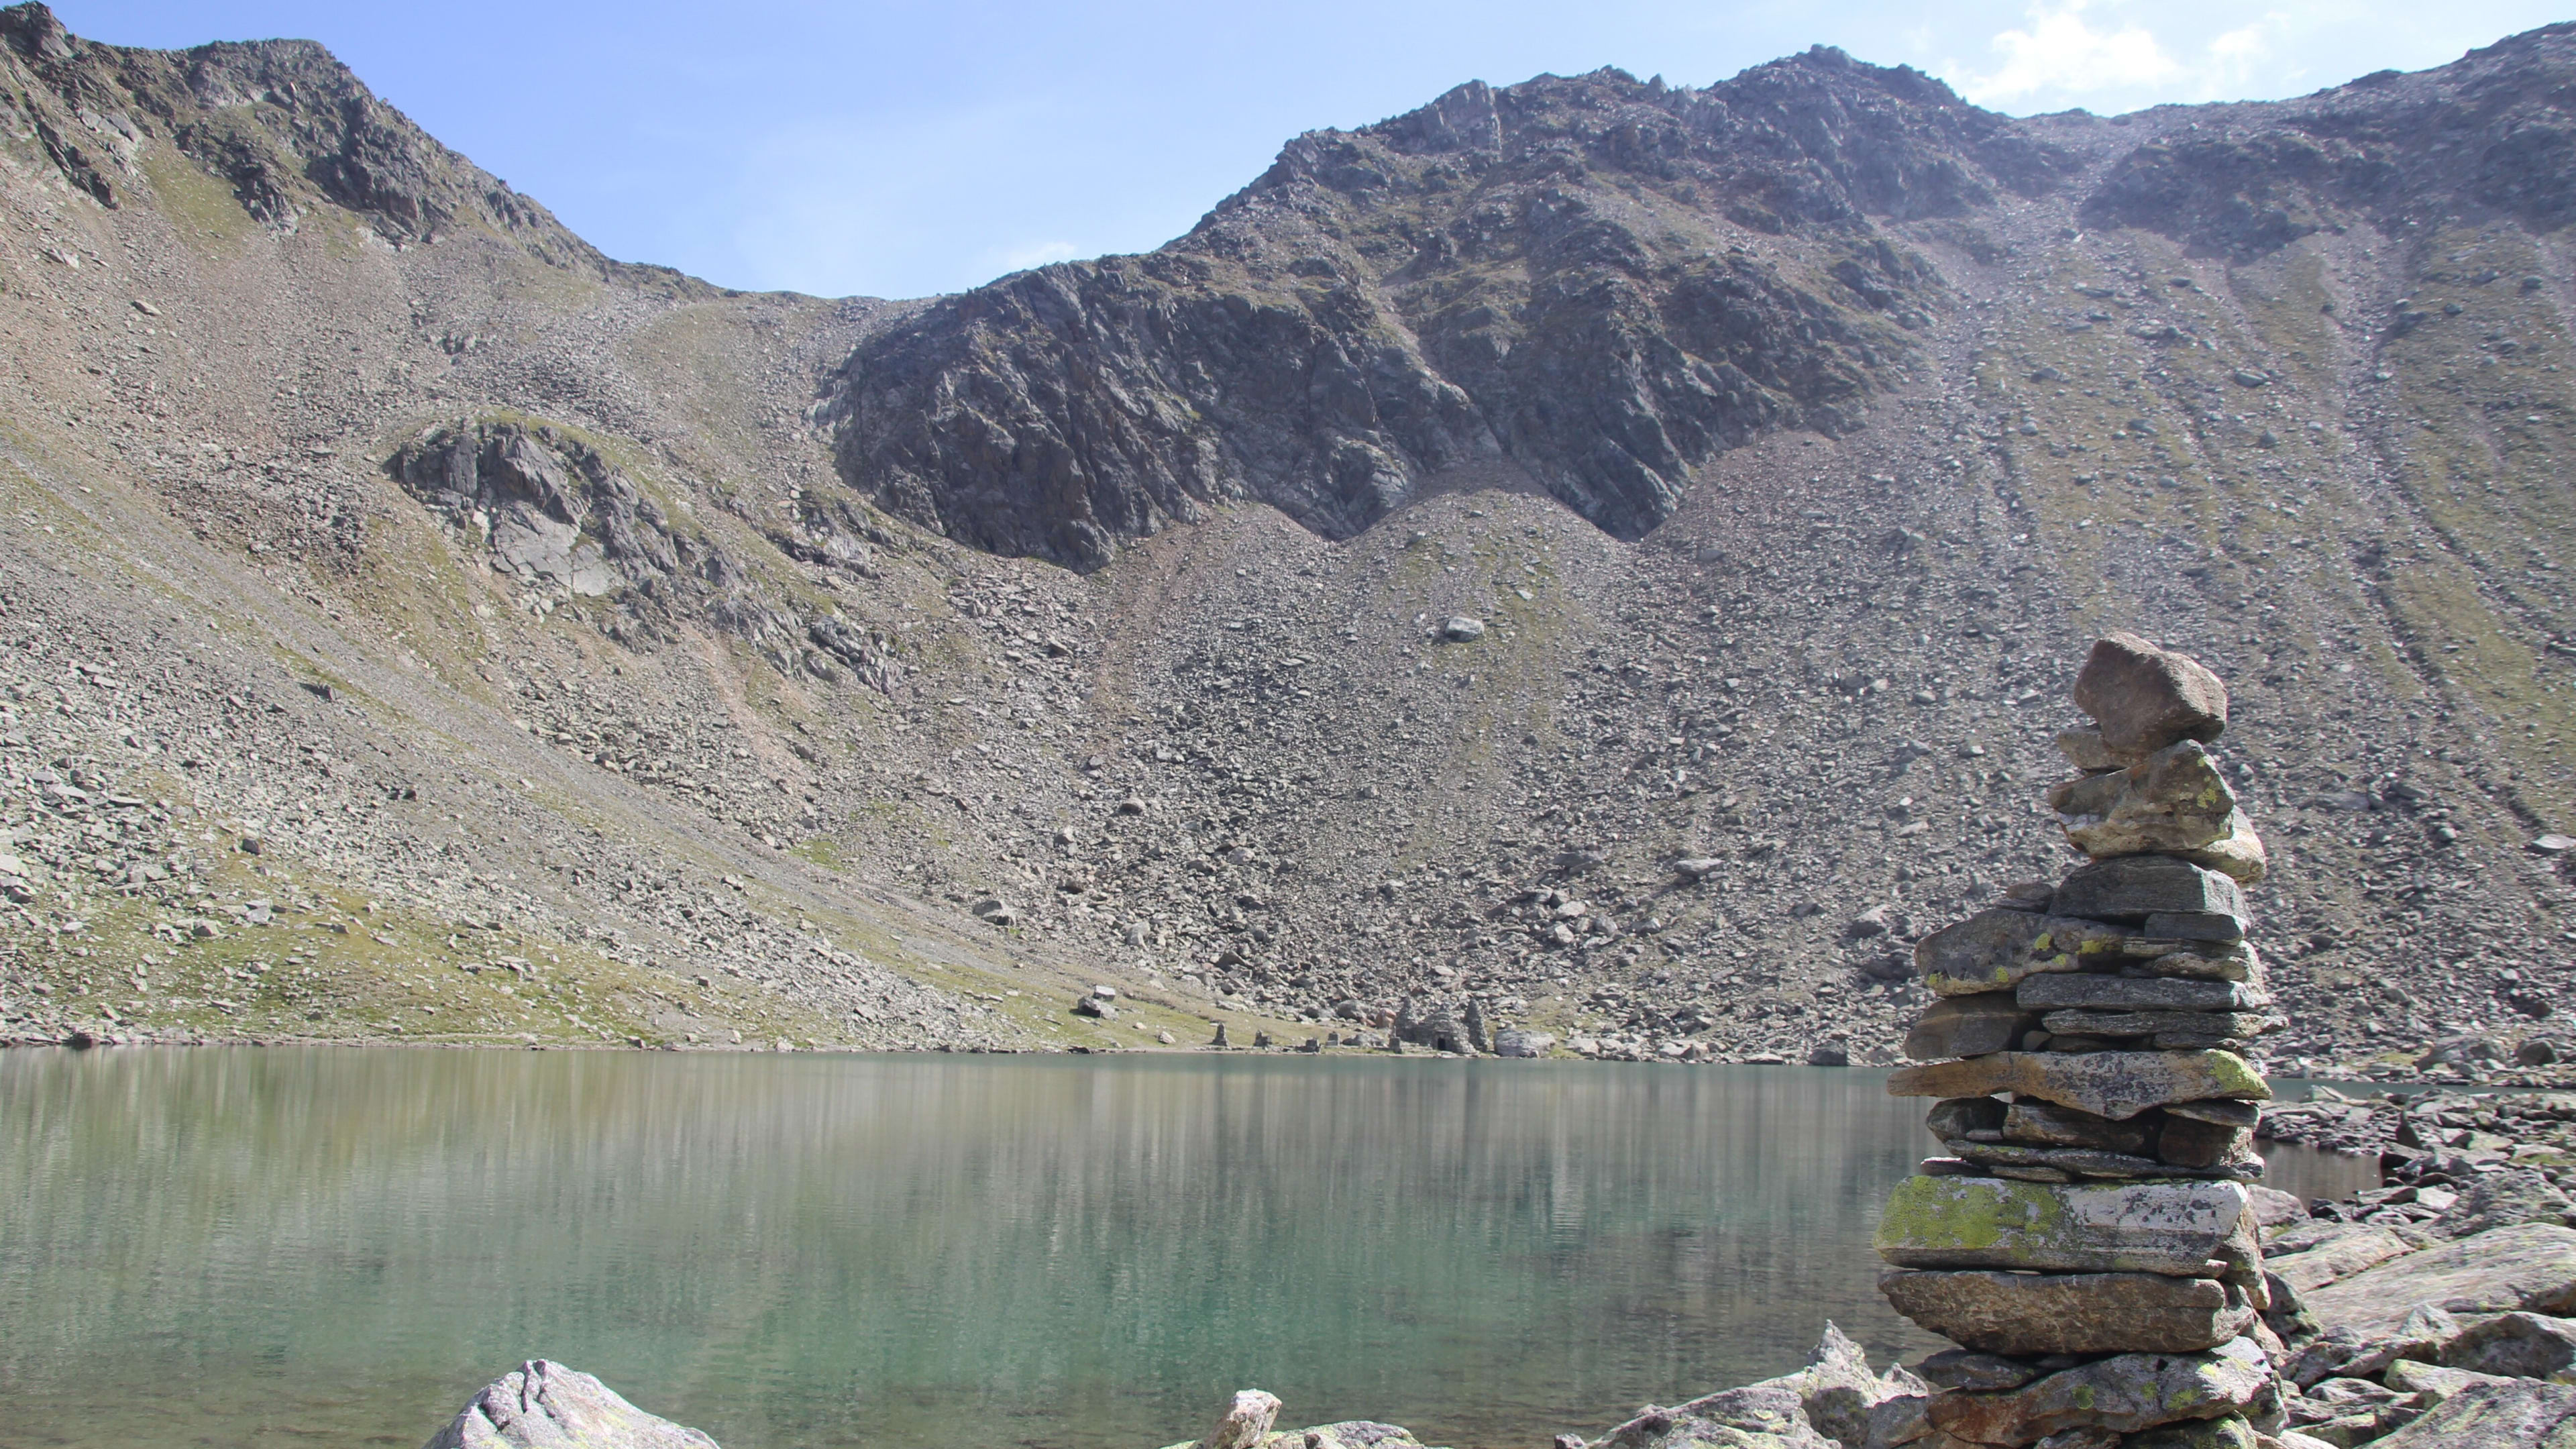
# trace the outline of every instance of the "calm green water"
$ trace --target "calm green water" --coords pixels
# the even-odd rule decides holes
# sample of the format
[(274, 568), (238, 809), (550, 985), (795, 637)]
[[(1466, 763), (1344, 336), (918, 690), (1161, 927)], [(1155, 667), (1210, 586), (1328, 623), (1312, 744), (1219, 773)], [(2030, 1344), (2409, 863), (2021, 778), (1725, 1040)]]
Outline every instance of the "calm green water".
[(1436, 1444), (1532, 1446), (1556, 1431), (1594, 1432), (1634, 1409), (1791, 1368), (1831, 1317), (1881, 1359), (1931, 1346), (1880, 1303), (1867, 1241), (1879, 1201), (1926, 1149), (1918, 1104), (1889, 1100), (1875, 1072), (1250, 1057), (986, 1058), (240, 1049), (0, 1053), (0, 1445), (419, 1445), (471, 1390), (526, 1356), (556, 1357), (736, 1449), (977, 1443), (1146, 1448), (1193, 1437), (1236, 1387), (1279, 1392), (1293, 1424), (1372, 1416), (1408, 1424)]

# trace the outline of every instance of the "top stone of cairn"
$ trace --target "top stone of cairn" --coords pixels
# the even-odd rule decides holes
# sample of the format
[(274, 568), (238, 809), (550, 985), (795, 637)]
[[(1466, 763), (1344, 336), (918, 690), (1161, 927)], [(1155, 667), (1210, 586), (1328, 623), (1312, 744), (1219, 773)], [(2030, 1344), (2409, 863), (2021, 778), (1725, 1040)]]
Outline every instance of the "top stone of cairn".
[(2135, 759), (2187, 739), (2205, 742), (2216, 739), (2225, 729), (2229, 700), (2224, 685), (2212, 671), (2189, 657), (2165, 650), (2134, 634), (2114, 633), (2096, 642), (2079, 674), (2074, 689), (2074, 702), (2097, 721), (2105, 746), (2117, 755)]

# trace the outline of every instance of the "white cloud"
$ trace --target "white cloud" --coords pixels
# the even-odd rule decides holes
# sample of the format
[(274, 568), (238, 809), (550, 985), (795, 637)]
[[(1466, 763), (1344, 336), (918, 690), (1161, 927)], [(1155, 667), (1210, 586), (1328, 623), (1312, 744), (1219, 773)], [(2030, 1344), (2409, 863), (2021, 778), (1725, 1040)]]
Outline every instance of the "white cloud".
[(1967, 98), (1985, 106), (2043, 96), (2067, 96), (2165, 86), (2179, 78), (2183, 70), (2148, 29), (2132, 24), (2115, 29), (2094, 27), (2085, 17), (2091, 0), (2060, 0), (2031, 6), (2027, 28), (2006, 30), (1993, 36), (1989, 46), (2002, 58), (2001, 66), (1989, 75), (1962, 77), (1961, 88)]
[(1005, 247), (992, 254), (1000, 272), (1007, 273), (1030, 269), (1050, 263), (1074, 259), (1083, 254), (1073, 242), (1058, 240), (1051, 240), (1012, 247)]
[[(2121, 0), (2035, 0), (2021, 25), (1992, 34), (1987, 45), (1998, 63), (1984, 72), (1955, 61), (1941, 67), (1965, 97), (1980, 104), (2026, 110), (2068, 105), (2114, 110), (2164, 102), (2239, 99), (2262, 90), (2277, 93), (2306, 67), (2288, 63), (2282, 42), (2325, 18), (2314, 4), (2297, 0), (2287, 9), (2273, 9), (2213, 35), (2203, 28), (2218, 6), (2197, 3), (2159, 8), (2153, 25), (2116, 13), (2128, 7)], [(2188, 38), (2195, 30), (2210, 37), (2196, 45), (2169, 40), (2177, 31)]]

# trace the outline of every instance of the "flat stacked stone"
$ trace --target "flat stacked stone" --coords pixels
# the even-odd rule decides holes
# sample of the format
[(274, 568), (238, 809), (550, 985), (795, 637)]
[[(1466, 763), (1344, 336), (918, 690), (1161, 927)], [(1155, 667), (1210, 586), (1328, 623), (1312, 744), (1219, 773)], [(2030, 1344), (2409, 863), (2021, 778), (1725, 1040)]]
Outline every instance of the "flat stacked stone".
[(2096, 644), (2076, 681), (2075, 700), (2096, 726), (2061, 734), (2058, 747), (2081, 774), (2047, 792), (2069, 840), (2090, 859), (2059, 882), (2017, 886), (1997, 905), (1920, 941), (1916, 969), (1937, 999), (1909, 1035), (1891, 1094), (1939, 1098), (1926, 1123), (1943, 1148), (1892, 1196), (1878, 1232), (1883, 1291), (1901, 1314), (1960, 1345), (1919, 1367), (1934, 1389), (1914, 1440), (1923, 1449), (2039, 1445), (2049, 1449), (2253, 1449), (2281, 1427), (2280, 1344), (2259, 1316), (2269, 1305), (2249, 1187), (2262, 1174), (2252, 1135), (2268, 1086), (2244, 1053), (2258, 1036), (2282, 1026), (2249, 933), (2243, 888), (2262, 879), (2267, 858), (2208, 746), (2226, 726), (2227, 692), (2206, 667), (2131, 635), (2115, 634)]

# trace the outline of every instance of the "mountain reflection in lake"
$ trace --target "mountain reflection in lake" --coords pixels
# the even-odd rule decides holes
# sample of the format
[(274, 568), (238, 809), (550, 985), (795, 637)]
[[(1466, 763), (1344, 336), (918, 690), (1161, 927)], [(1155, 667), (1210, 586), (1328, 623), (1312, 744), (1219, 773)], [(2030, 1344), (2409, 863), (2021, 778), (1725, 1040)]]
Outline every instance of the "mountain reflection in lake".
[(734, 1449), (991, 1443), (1148, 1449), (1195, 1437), (1236, 1388), (1262, 1386), (1286, 1399), (1283, 1426), (1368, 1416), (1410, 1425), (1430, 1443), (1528, 1447), (1559, 1431), (1594, 1432), (1635, 1409), (1793, 1368), (1830, 1317), (1885, 1360), (1933, 1344), (1883, 1307), (1867, 1242), (1880, 1201), (1927, 1149), (1919, 1103), (1885, 1098), (1879, 1072), (1237, 1056), (1047, 1058), (209, 1049), (0, 1055), (0, 1445), (419, 1443), (475, 1388), (527, 1356), (562, 1360)]

